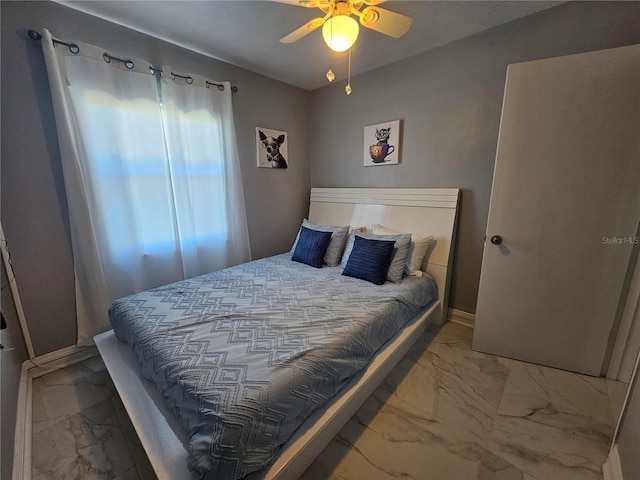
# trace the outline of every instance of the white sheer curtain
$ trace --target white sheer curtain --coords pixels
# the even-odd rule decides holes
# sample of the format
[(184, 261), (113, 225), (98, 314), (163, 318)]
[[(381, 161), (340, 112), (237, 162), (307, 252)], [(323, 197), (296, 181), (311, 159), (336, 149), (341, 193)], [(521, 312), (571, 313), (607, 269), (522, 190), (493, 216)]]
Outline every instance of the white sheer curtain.
[(169, 79), (159, 84), (148, 62), (132, 58), (132, 69), (115, 58), (108, 63), (101, 48), (77, 42), (80, 51), (75, 55), (65, 45), (55, 45), (49, 31), (43, 32), (43, 48), (53, 100), (70, 218), (76, 287), (78, 345), (91, 344), (93, 335), (110, 328), (107, 315), (108, 306), (116, 298), (198, 274), (250, 260), (250, 255), (243, 194), (235, 138), (229, 85), (222, 91), (206, 87), (205, 80), (196, 76), (197, 84), (180, 84)]
[[(238, 215), (238, 209), (245, 213), (245, 207), (235, 135), (231, 99), (231, 85), (227, 82), (214, 84), (197, 75), (189, 75), (190, 84), (182, 77), (172, 75), (172, 67), (164, 66), (161, 84), (162, 108), (176, 206), (177, 220), (182, 257), (182, 266), (187, 277), (246, 261), (250, 256), (245, 215)], [(222, 85), (223, 90), (219, 90), (217, 85)]]

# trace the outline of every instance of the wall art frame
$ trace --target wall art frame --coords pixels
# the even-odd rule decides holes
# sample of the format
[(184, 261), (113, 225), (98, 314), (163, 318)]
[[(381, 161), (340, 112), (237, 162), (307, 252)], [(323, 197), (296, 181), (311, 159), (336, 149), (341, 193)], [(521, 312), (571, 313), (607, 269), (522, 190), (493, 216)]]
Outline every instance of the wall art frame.
[(257, 167), (262, 168), (270, 168), (285, 169), (289, 167), (288, 146), (288, 133), (273, 129), (261, 127), (256, 127), (256, 147)]
[(364, 144), (363, 148), (364, 166), (396, 165), (400, 163), (400, 136), (401, 120), (393, 120), (364, 127)]

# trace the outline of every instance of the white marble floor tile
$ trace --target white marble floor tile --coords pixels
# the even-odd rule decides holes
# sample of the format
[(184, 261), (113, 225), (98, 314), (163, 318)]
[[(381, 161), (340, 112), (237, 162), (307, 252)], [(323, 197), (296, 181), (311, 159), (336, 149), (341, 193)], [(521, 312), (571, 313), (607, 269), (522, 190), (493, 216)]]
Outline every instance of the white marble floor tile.
[(158, 480), (156, 476), (145, 452), (143, 448), (133, 425), (119, 397), (115, 393), (114, 402), (115, 406), (122, 430), (127, 441), (130, 453), (135, 463), (140, 480)]
[(601, 466), (607, 456), (613, 432), (609, 400), (604, 379), (585, 376), (541, 366), (518, 362), (512, 366), (494, 425), (490, 448), (492, 452), (537, 479), (581, 480), (602, 479)]
[(115, 407), (110, 398), (47, 427), (33, 434), (33, 452), (32, 479), (37, 480), (66, 480), (77, 479), (82, 480), (128, 478), (136, 478), (136, 465), (130, 451), (130, 446), (121, 427)]
[(112, 382), (100, 357), (94, 357), (83, 362), (35, 379), (33, 397), (32, 479), (70, 479), (157, 480), (152, 468)]
[(34, 379), (33, 386), (33, 432), (36, 433), (45, 428), (56, 423), (60, 420), (80, 412), (90, 407), (113, 397), (115, 393), (115, 388), (103, 363), (97, 356), (88, 360)]
[(492, 453), (487, 451), (483, 457), (481, 466), (476, 480), (536, 480), (535, 478), (519, 469), (518, 468)]
[(349, 478), (353, 479), (392, 478), (475, 479), (485, 453), (484, 446), (488, 440), (509, 369), (507, 362), (470, 350), (471, 337), (469, 328), (451, 324), (444, 329), (431, 330), (412, 349), (342, 430), (305, 474), (302, 479), (325, 478)]
[[(449, 322), (443, 328), (431, 327), (303, 475), (302, 480), (395, 480), (602, 480), (600, 466), (607, 455), (614, 426), (606, 381), (471, 351), (472, 329)], [(82, 479), (157, 480), (152, 468), (100, 357), (69, 367), (34, 380), (33, 419), (33, 480)]]

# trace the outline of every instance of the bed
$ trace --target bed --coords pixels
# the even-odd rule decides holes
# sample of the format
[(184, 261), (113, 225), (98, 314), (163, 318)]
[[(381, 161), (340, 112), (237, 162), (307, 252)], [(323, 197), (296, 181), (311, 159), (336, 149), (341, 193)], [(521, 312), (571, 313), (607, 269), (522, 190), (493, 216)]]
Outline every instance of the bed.
[[(200, 475), (206, 478), (220, 478), (231, 471), (243, 478), (297, 478), (329, 442), (420, 336), (429, 323), (441, 324), (446, 318), (447, 302), (459, 191), (455, 189), (337, 189), (315, 188), (311, 192), (309, 220), (317, 224), (342, 225), (371, 228), (378, 224), (397, 231), (418, 234), (432, 233), (436, 238), (422, 268), (428, 273), (424, 278), (406, 277), (401, 283), (386, 282), (381, 288), (341, 275), (341, 266), (320, 268), (312, 277), (305, 277), (304, 268), (291, 261), (291, 253), (284, 254), (147, 292), (117, 304), (116, 309), (135, 311), (144, 321), (136, 323), (128, 319), (114, 322), (115, 330), (96, 336), (96, 344), (159, 479), (194, 478), (187, 468), (188, 461), (198, 470), (193, 451), (198, 442), (193, 432), (200, 434), (216, 422), (198, 424), (187, 433), (186, 429), (200, 421), (201, 413), (193, 414), (190, 404), (179, 408), (174, 400), (184, 395), (184, 391), (167, 394), (162, 379), (156, 380), (150, 371), (164, 361), (162, 371), (172, 372), (177, 364), (178, 350), (197, 349), (203, 337), (194, 337), (188, 346), (158, 345), (165, 323), (157, 322), (144, 311), (164, 312), (158, 298), (170, 305), (181, 303), (177, 296), (202, 289), (213, 289), (218, 297), (208, 303), (225, 303), (224, 285), (236, 285), (228, 290), (228, 303), (240, 310), (221, 314), (207, 327), (213, 336), (218, 330), (253, 354), (262, 346), (272, 372), (298, 368), (300, 373), (324, 361), (315, 358), (317, 353), (327, 351), (339, 359), (353, 350), (355, 356), (341, 363), (352, 372), (347, 375), (330, 368), (337, 381), (326, 382), (317, 389), (325, 395), (307, 395), (317, 386), (301, 385), (303, 401), (298, 410), (284, 413), (271, 407), (268, 435), (276, 431), (286, 443), (270, 452), (276, 457), (263, 456), (264, 435), (259, 435), (263, 444), (246, 449), (260, 454), (248, 458), (253, 467), (225, 469), (226, 456), (213, 465), (216, 469)], [(297, 308), (278, 309), (279, 318), (307, 318), (306, 324), (315, 323), (319, 310), (339, 317), (319, 321), (319, 332), (327, 332), (337, 325), (354, 330), (356, 340), (347, 345), (322, 344), (321, 335), (310, 334), (314, 341), (300, 340), (301, 336), (288, 336), (287, 348), (273, 350), (273, 344), (250, 341), (251, 333), (244, 328), (232, 333), (229, 329), (236, 315), (243, 315), (243, 322), (258, 324), (263, 320), (261, 310), (252, 303), (255, 295), (243, 283), (243, 272), (251, 270), (252, 278), (272, 279), (266, 286), (281, 285), (278, 295)], [(241, 394), (252, 402), (251, 392), (259, 392), (257, 379), (246, 374), (246, 366), (238, 366), (243, 355), (225, 351), (231, 365), (238, 367), (236, 373), (226, 368), (224, 375), (243, 375), (251, 380)], [(295, 296), (310, 283), (326, 283), (322, 295), (330, 298), (330, 307), (324, 307), (316, 297), (305, 303), (303, 295)], [(378, 330), (360, 318), (371, 310), (388, 311), (392, 305), (401, 304), (405, 319), (394, 309), (393, 315), (384, 313)], [(413, 284), (420, 287), (415, 291), (427, 291), (430, 278), (438, 287), (431, 294), (432, 299), (418, 298), (416, 305), (404, 307), (416, 294), (411, 291)], [(284, 428), (273, 417), (299, 417), (302, 424)], [(364, 364), (358, 348), (366, 343), (374, 349)], [(197, 321), (188, 318), (177, 328), (192, 337), (191, 326)], [(252, 408), (239, 404), (238, 418), (253, 415)], [(153, 368), (138, 359), (146, 356), (153, 359)], [(195, 312), (196, 317), (203, 318), (201, 305)], [(358, 282), (367, 286), (361, 291), (355, 289)], [(376, 297), (391, 295), (389, 303)], [(285, 277), (273, 280), (274, 272)], [(256, 423), (256, 418), (247, 419), (249, 425)], [(149, 382), (148, 377), (157, 382), (158, 388)], [(117, 338), (126, 339), (134, 348)], [(245, 306), (240, 298), (249, 298)], [(393, 332), (388, 326), (397, 323)], [(264, 372), (256, 370), (258, 378)]]

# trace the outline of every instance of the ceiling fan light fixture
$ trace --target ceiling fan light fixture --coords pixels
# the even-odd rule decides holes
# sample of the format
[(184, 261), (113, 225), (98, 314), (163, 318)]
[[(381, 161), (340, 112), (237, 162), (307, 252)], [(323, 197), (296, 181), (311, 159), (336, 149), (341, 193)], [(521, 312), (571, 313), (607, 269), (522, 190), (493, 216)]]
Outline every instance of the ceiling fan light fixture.
[(348, 15), (338, 15), (331, 18), (324, 23), (322, 30), (323, 37), (329, 48), (336, 52), (343, 52), (351, 48), (357, 39), (359, 32), (358, 22)]

